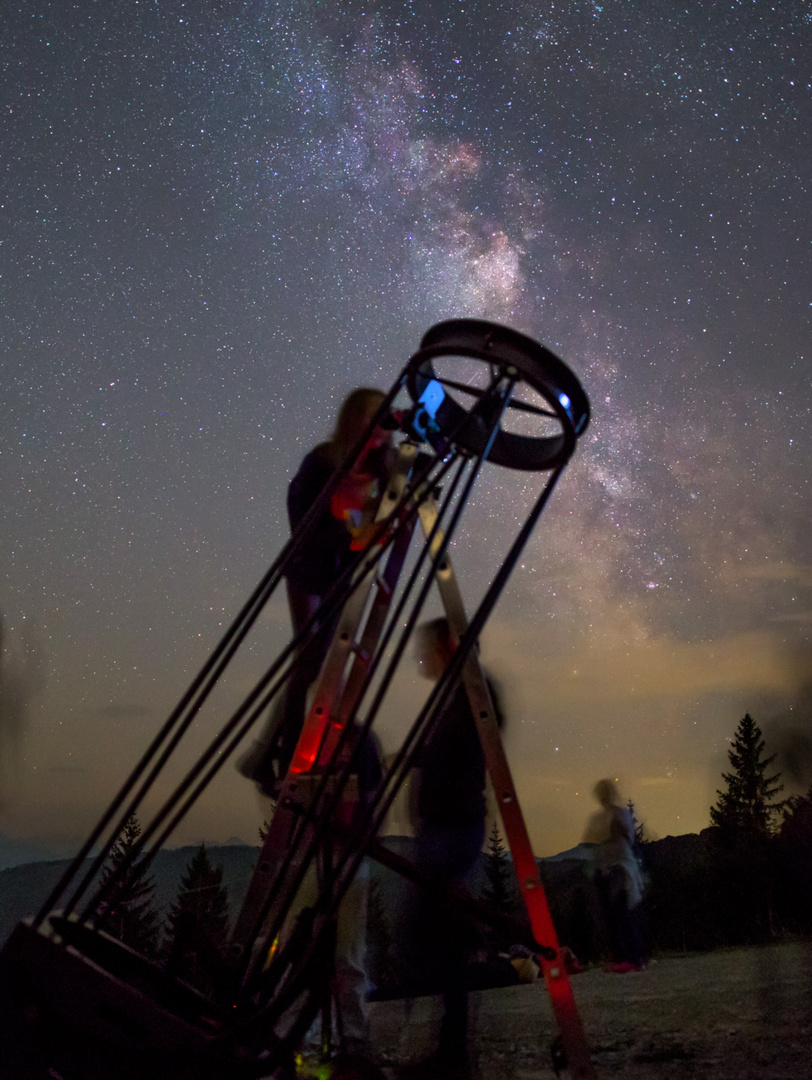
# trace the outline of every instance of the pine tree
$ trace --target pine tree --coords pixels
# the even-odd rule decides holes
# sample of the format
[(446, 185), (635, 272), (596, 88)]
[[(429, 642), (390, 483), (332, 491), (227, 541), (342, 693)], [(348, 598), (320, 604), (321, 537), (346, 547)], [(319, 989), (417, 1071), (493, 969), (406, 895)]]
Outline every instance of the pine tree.
[(722, 775), (727, 784), (727, 791), (716, 791), (719, 798), (716, 805), (710, 809), (711, 824), (720, 827), (763, 836), (771, 834), (773, 820), (786, 804), (773, 798), (783, 789), (779, 773), (766, 775), (776, 756), (763, 757), (765, 744), (759, 727), (748, 713), (740, 722), (736, 731), (733, 746), (728, 755), (733, 771)]
[(627, 808), (631, 816), (634, 829), (634, 847), (637, 848), (649, 842), (646, 834), (644, 824), (637, 819), (635, 807), (633, 800), (629, 798), (627, 804)]
[(105, 931), (146, 956), (154, 956), (157, 950), (159, 927), (158, 915), (153, 906), (155, 883), (153, 878), (148, 876), (146, 868), (139, 868), (137, 860), (123, 872), (122, 867), (131, 861), (132, 853), (141, 834), (141, 827), (135, 814), (130, 814), (114, 844), (102, 873), (100, 884), (102, 891), (113, 881), (98, 913), (101, 926)]
[(494, 821), (488, 840), (488, 846), (485, 863), (486, 884), (483, 890), (483, 898), (504, 911), (511, 910), (513, 898), (511, 887), (511, 868), (507, 852), (504, 846), (499, 830), (498, 823)]
[(201, 846), (190, 861), (181, 880), (179, 892), (169, 911), (167, 940), (164, 951), (167, 959), (167, 970), (207, 993), (214, 990), (222, 973), (228, 937), (228, 900), (221, 867), (214, 867), (209, 858), (205, 845)]

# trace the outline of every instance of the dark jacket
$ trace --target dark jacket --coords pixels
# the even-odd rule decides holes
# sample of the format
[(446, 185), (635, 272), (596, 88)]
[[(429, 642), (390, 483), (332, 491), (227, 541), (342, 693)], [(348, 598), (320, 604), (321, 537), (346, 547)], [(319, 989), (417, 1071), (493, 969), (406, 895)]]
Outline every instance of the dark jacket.
[[(344, 523), (333, 516), (328, 504), (302, 539), (286, 573), (290, 583), (311, 595), (324, 596), (351, 559), (351, 537)], [(322, 444), (306, 455), (288, 488), (287, 505), (291, 533), (294, 534), (302, 519), (330, 481), (334, 470), (326, 455), (326, 448)]]
[[(419, 823), (425, 826), (465, 826), (484, 821), (486, 814), (485, 777), (485, 759), (464, 686), (460, 681), (443, 713), (436, 722), (416, 761), (420, 768), (416, 806)], [(489, 680), (488, 685), (491, 694), (498, 723), (502, 726), (502, 715), (494, 688)]]

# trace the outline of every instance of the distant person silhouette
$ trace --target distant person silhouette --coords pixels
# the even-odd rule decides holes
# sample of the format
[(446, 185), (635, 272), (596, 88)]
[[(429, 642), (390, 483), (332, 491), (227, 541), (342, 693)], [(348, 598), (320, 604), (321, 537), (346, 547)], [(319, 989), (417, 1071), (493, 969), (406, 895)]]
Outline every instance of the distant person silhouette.
[(634, 853), (634, 824), (630, 811), (621, 804), (615, 781), (603, 779), (596, 783), (593, 792), (601, 807), (589, 820), (584, 840), (595, 845), (594, 881), (604, 920), (611, 960), (609, 969), (619, 973), (642, 969), (646, 965), (642, 941), (641, 906), (643, 887), (642, 875)]

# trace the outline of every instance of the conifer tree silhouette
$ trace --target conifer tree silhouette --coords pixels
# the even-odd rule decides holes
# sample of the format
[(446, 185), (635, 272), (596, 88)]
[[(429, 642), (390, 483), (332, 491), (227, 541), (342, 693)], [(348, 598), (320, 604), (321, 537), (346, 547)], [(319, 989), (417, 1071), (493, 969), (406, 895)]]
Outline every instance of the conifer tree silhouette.
[(513, 903), (513, 897), (511, 887), (511, 867), (507, 851), (503, 843), (497, 822), (494, 821), (489, 835), (485, 866), (486, 883), (482, 895), (487, 900), (504, 911), (509, 911)]
[(634, 847), (637, 848), (649, 842), (648, 838), (646, 834), (644, 824), (637, 818), (635, 806), (633, 801), (630, 797), (627, 802), (627, 808), (631, 816), (634, 829)]
[(141, 834), (141, 826), (134, 812), (125, 822), (102, 872), (100, 884), (103, 890), (112, 881), (100, 912), (101, 925), (104, 930), (127, 945), (147, 956), (154, 957), (157, 951), (159, 931), (159, 917), (153, 906), (155, 883), (153, 878), (148, 876), (146, 868), (139, 868), (137, 860), (126, 870), (121, 869), (131, 861), (131, 854)]
[(728, 757), (733, 771), (722, 774), (727, 789), (717, 791), (718, 801), (710, 811), (711, 824), (718, 828), (709, 839), (709, 872), (705, 883), (708, 913), (715, 925), (713, 936), (717, 944), (752, 944), (775, 935), (779, 929), (780, 896), (776, 860), (775, 820), (786, 803), (775, 798), (783, 789), (779, 772), (770, 772), (776, 755), (767, 756), (761, 730), (748, 712), (738, 725)]
[(711, 823), (716, 826), (766, 836), (771, 833), (774, 820), (786, 803), (774, 798), (783, 788), (779, 772), (767, 775), (776, 755), (764, 756), (765, 745), (761, 730), (748, 712), (740, 722), (736, 731), (732, 748), (727, 752), (733, 772), (722, 774), (727, 786), (725, 791), (717, 791), (718, 801), (710, 811)]
[(191, 859), (182, 878), (178, 895), (169, 912), (167, 941), (165, 947), (167, 970), (205, 992), (214, 991), (223, 972), (228, 935), (228, 900), (221, 867), (213, 867), (204, 843)]

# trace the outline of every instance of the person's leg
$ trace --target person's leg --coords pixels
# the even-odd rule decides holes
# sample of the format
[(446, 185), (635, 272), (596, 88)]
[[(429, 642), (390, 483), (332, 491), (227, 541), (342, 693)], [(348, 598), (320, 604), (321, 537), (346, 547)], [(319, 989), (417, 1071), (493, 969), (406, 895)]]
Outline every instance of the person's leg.
[(629, 906), (626, 871), (621, 867), (613, 867), (605, 877), (612, 958), (615, 964), (636, 967), (643, 963), (642, 946), (639, 921), (640, 915), (639, 907), (632, 909)]
[[(287, 681), (280, 694), (272, 701), (263, 732), (236, 766), (243, 775), (255, 781), (265, 794), (275, 797), (279, 785), (287, 772), (304, 723), (308, 689), (317, 678), (332, 636), (335, 619), (328, 626), (316, 628), (298, 650)], [(322, 603), (320, 596), (308, 592), (286, 581), (289, 607), (294, 637), (298, 636)]]
[(366, 1046), (369, 1033), (367, 999), (369, 988), (366, 959), (367, 947), (367, 917), (370, 871), (368, 861), (364, 860), (344, 897), (338, 910), (335, 957), (334, 993), (340, 1016), (340, 1025), (346, 1048), (358, 1054)]
[(628, 895), (624, 892), (622, 903), (618, 901), (617, 919), (621, 944), (622, 960), (636, 967), (642, 966), (645, 960), (643, 944), (641, 918), (642, 914), (640, 905), (629, 908)]
[[(468, 958), (479, 935), (471, 919), (456, 909), (449, 907), (436, 910), (429, 941), (442, 974), (444, 1012), (439, 1033), (439, 1057), (451, 1067), (463, 1067), (469, 1059), (467, 968)], [(418, 840), (418, 851), (423, 867), (443, 884), (471, 889), (484, 839), (484, 823), (474, 825), (429, 830)]]
[(622, 949), (618, 934), (617, 911), (613, 891), (611, 872), (598, 871), (594, 879), (610, 961), (618, 964), (622, 959)]
[[(329, 646), (335, 621), (331, 620), (330, 626), (316, 627), (302, 645), (297, 655), (286, 684), (279, 723), (275, 735), (275, 746), (280, 778), (284, 776), (288, 769), (305, 720), (307, 696), (310, 686), (318, 677), (320, 669)], [(321, 605), (323, 597), (307, 592), (287, 581), (287, 591), (294, 636), (298, 636)]]

